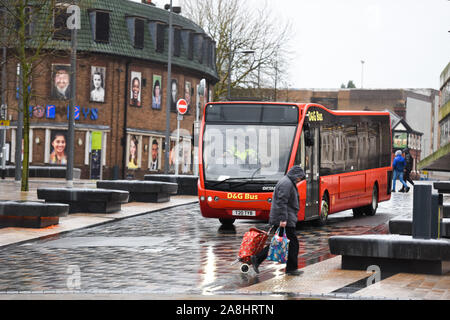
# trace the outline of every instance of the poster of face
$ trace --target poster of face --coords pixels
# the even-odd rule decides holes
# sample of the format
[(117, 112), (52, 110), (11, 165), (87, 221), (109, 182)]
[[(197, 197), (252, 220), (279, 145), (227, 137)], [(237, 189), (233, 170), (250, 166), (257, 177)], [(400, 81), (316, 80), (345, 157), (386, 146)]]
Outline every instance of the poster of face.
[(161, 77), (160, 75), (154, 75), (153, 77), (153, 81), (152, 100), (152, 109), (155, 109), (160, 110), (161, 108), (161, 92), (162, 88), (161, 86), (162, 82)]
[(149, 163), (149, 167), (150, 171), (157, 171), (161, 168), (160, 165), (160, 154), (161, 147), (160, 149), (161, 143), (161, 138), (155, 137), (150, 137), (150, 147), (151, 149)]
[(131, 95), (130, 105), (138, 107), (141, 107), (141, 72), (137, 72), (133, 71), (131, 73), (131, 80), (130, 97)]
[(140, 149), (140, 137), (139, 137), (135, 135), (128, 135), (128, 154), (127, 158), (128, 160), (127, 165), (128, 169), (135, 169), (139, 168), (139, 161), (138, 157)]
[(57, 99), (66, 100), (70, 98), (70, 65), (54, 64), (53, 63), (52, 68), (51, 98)]
[(67, 164), (66, 143), (67, 145), (67, 131), (63, 130), (52, 130), (50, 134), (50, 150), (49, 163), (54, 164)]
[(171, 82), (171, 96), (170, 94), (171, 100), (171, 111), (173, 112), (177, 112), (176, 105), (178, 98), (178, 84), (176, 79), (172, 79)]
[(188, 111), (186, 112), (189, 112), (191, 108), (191, 99), (193, 92), (192, 94), (192, 89), (191, 82), (186, 81), (185, 84), (185, 92), (184, 99), (186, 100), (187, 104)]
[(104, 102), (105, 100), (105, 82), (106, 68), (104, 67), (91, 66), (91, 70), (90, 93), (90, 101), (95, 102)]

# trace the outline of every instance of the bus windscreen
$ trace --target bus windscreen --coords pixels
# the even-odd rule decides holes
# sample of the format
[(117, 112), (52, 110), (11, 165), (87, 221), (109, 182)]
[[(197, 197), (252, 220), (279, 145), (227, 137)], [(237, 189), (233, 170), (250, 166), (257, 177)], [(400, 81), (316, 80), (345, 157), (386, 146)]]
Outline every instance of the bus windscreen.
[(262, 104), (212, 104), (207, 107), (205, 115), (205, 122), (220, 122), (249, 123), (261, 123), (284, 124), (297, 124), (298, 120), (298, 106)]
[(203, 137), (203, 161), (205, 178), (206, 182), (234, 181), (250, 179), (252, 181), (277, 181), (284, 176), (287, 168), (289, 157), (294, 139), (298, 121), (298, 108), (294, 106), (264, 105), (228, 105), (209, 105), (206, 111), (205, 131)]

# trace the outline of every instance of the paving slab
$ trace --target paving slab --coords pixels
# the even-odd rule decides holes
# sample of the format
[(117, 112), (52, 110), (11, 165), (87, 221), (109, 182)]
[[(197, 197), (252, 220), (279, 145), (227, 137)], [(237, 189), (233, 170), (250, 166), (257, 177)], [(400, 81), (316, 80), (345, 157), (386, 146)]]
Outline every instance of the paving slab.
[(277, 277), (239, 290), (240, 293), (259, 293), (263, 294), (274, 293), (288, 293), (299, 294), (305, 296), (311, 295), (316, 296), (332, 294), (332, 292), (371, 275), (365, 271), (349, 271), (340, 269), (341, 261), (341, 255), (300, 269), (305, 272), (300, 276), (289, 276), (283, 274)]

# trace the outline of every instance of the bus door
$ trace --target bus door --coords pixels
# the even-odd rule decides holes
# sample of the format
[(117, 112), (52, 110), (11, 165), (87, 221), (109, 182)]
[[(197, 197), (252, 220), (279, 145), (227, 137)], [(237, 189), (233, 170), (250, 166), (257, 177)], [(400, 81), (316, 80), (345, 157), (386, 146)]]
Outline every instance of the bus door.
[(318, 154), (319, 150), (319, 127), (306, 126), (304, 130), (305, 140), (305, 171), (307, 183), (305, 213), (305, 220), (308, 220), (318, 216), (320, 203), (319, 198), (319, 158)]

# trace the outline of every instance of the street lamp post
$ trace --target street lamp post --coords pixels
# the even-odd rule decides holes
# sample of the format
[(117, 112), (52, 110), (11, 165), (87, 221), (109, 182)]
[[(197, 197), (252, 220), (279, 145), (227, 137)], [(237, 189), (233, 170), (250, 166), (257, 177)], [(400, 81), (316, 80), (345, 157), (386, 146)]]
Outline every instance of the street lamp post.
[(77, 0), (75, 4), (68, 7), (66, 12), (72, 14), (67, 21), (67, 26), (70, 31), (71, 29), (71, 58), (70, 89), (69, 112), (68, 135), (67, 144), (68, 150), (66, 172), (67, 187), (73, 187), (74, 150), (74, 132), (75, 128), (74, 111), (76, 103), (76, 70), (77, 48), (77, 30), (81, 28), (80, 11), (79, 7), (77, 5)]
[(363, 88), (363, 68), (365, 61), (361, 60), (361, 88)]
[[(170, 141), (170, 111), (171, 103), (170, 105), (171, 89), (170, 91), (171, 85), (171, 71), (172, 65), (171, 67), (172, 61), (171, 62), (172, 54), (173, 39), (172, 30), (172, 0), (170, 0), (170, 3), (168, 7), (169, 13), (169, 26), (168, 33), (169, 31), (168, 43), (168, 68), (167, 75), (166, 98), (166, 121), (165, 144), (165, 150), (164, 154), (165, 156), (164, 169), (164, 173), (168, 175), (169, 167), (169, 163)], [(166, 7), (167, 10), (167, 4)]]
[(229, 40), (230, 38), (229, 45), (229, 55), (228, 72), (227, 91), (227, 100), (230, 101), (231, 99), (231, 74), (232, 70), (231, 67), (234, 56), (234, 54), (238, 53), (247, 54), (251, 54), (255, 52), (255, 50), (243, 50), (235, 51), (237, 50), (232, 50), (232, 23), (230, 27), (230, 31)]

